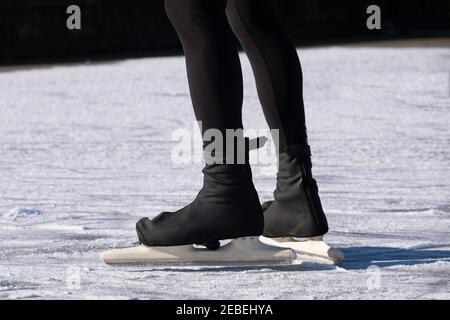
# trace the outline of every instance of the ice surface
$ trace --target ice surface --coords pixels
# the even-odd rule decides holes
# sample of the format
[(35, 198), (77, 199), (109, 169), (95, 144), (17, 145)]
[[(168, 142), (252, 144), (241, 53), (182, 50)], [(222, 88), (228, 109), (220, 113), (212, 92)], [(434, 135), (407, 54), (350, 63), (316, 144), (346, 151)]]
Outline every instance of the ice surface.
[(39, 209), (31, 208), (18, 208), (16, 207), (11, 210), (5, 214), (3, 214), (3, 218), (16, 220), (21, 219), (28, 217), (30, 217), (37, 216), (41, 214), (41, 211)]
[[(340, 267), (298, 261), (293, 266), (256, 268), (202, 267), (115, 268), (101, 263), (97, 254), (106, 248), (130, 245), (136, 241), (134, 223), (143, 216), (152, 216), (163, 210), (172, 210), (189, 203), (201, 185), (200, 165), (174, 165), (170, 160), (172, 131), (181, 128), (191, 129), (194, 121), (189, 99), (183, 57), (140, 59), (106, 63), (47, 67), (0, 72), (0, 298), (119, 298), (130, 299), (183, 298), (254, 299), (445, 298), (450, 299), (450, 48), (374, 48), (330, 47), (299, 50), (303, 66), (307, 118), (315, 172), (331, 228), (327, 241), (344, 249), (348, 260)], [(244, 113), (246, 127), (266, 129), (247, 59), (242, 57), (246, 89)], [(270, 199), (274, 186), (274, 177), (266, 167), (254, 166), (255, 183), (262, 201)]]

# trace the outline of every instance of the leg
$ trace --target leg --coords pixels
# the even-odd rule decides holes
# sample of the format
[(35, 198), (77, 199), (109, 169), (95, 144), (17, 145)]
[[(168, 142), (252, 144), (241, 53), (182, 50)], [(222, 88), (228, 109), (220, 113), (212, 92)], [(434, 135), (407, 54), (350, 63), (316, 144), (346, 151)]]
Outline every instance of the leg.
[(232, 31), (227, 22), (225, 12), (225, 0), (165, 0), (167, 15), (178, 34), (184, 50), (190, 91), (195, 114), (198, 121), (202, 121), (203, 134), (207, 129), (212, 128), (221, 130), (242, 128), (242, 121), (241, 114), (243, 95), (242, 73), (238, 53)]
[(328, 231), (327, 221), (321, 205), (316, 182), (312, 177), (311, 169), (310, 152), (307, 140), (302, 92), (302, 73), (300, 63), (295, 48), (289, 40), (278, 18), (274, 4), (274, 0), (227, 0), (227, 16), (233, 30), (239, 39), (251, 63), (255, 75), (258, 92), (266, 119), (271, 129), (279, 129), (280, 142), (279, 149), (279, 168), (277, 178), (277, 186), (273, 196), (276, 200), (263, 204), (265, 224), (264, 235), (271, 237), (306, 237), (322, 235)]
[(300, 64), (295, 48), (288, 38), (278, 18), (276, 8), (272, 0), (227, 0), (227, 14), (229, 22), (250, 60), (255, 76), (259, 96), (267, 122), (270, 128), (280, 130), (280, 152), (290, 145), (307, 144), (302, 87), (302, 72)]
[[(236, 46), (225, 15), (225, 0), (166, 0), (167, 13), (181, 40), (186, 56), (187, 72), (194, 110), (198, 120), (202, 121), (202, 128), (206, 130), (212, 128), (221, 130), (242, 128), (241, 114), (242, 98), (242, 75)], [(137, 232), (141, 243), (151, 246), (167, 246), (209, 242), (224, 239), (260, 235), (263, 230), (263, 215), (258, 196), (252, 182), (249, 162), (242, 164), (224, 163), (222, 158), (219, 163), (207, 164), (203, 170), (204, 178), (203, 187), (193, 202), (176, 212), (164, 212), (152, 219), (144, 218), (137, 223)]]

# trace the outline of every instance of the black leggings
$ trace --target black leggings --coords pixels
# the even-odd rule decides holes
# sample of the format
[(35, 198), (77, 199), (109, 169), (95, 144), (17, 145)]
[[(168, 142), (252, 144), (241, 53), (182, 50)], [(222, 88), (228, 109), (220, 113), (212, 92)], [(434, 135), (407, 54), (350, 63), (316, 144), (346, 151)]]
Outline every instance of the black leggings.
[(302, 87), (302, 73), (300, 63), (295, 48), (288, 38), (280, 22), (273, 0), (165, 0), (167, 14), (179, 36), (185, 53), (189, 86), (196, 119), (202, 122), (202, 133), (209, 128), (215, 128), (221, 130), (242, 128), (242, 120), (243, 86), (241, 66), (233, 33), (237, 36), (251, 63), (256, 81), (258, 94), (267, 123), (271, 129), (279, 129), (280, 151), (289, 145), (307, 144)]

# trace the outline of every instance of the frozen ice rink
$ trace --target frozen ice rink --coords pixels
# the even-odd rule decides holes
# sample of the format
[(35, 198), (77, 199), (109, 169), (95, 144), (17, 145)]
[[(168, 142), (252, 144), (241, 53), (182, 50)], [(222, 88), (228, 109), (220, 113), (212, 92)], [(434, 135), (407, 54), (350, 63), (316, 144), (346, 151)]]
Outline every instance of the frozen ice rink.
[[(0, 70), (0, 298), (88, 299), (168, 299), (172, 298), (239, 299), (340, 299), (405, 298), (409, 299), (450, 298), (450, 47), (356, 47), (344, 46), (301, 49), (307, 117), (314, 169), (331, 230), (325, 239), (345, 252), (348, 260), (340, 267), (297, 261), (293, 266), (241, 267), (111, 267), (101, 263), (98, 253), (107, 248), (128, 246), (136, 241), (134, 225), (139, 218), (178, 208), (192, 200), (202, 183), (201, 164), (175, 165), (169, 157), (176, 142), (170, 140), (174, 130), (181, 128), (192, 130), (194, 121), (185, 75), (184, 59), (180, 57), (138, 59), (104, 63)], [(244, 119), (247, 128), (266, 129), (248, 60), (242, 55), (245, 83)], [(275, 176), (263, 166), (254, 166), (254, 180), (262, 201), (270, 199), (275, 185)]]

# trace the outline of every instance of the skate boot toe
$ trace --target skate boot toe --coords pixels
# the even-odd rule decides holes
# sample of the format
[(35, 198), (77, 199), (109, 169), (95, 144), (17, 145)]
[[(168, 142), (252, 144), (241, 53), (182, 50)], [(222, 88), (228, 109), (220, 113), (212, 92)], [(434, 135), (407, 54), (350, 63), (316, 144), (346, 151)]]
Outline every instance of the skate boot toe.
[(136, 224), (136, 229), (140, 245), (141, 244), (148, 245), (147, 240), (146, 240), (144, 235), (145, 233), (145, 224), (150, 221), (149, 220), (148, 218), (141, 218)]

